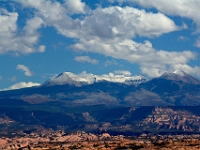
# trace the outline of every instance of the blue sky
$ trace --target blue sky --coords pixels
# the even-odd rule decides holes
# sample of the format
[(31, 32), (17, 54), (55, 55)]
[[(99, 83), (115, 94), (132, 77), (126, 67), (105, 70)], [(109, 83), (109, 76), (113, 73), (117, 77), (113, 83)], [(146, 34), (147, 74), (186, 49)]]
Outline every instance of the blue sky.
[(140, 74), (148, 78), (156, 77), (166, 72), (173, 72), (178, 69), (186, 72), (200, 79), (200, 17), (199, 15), (200, 1), (196, 0), (186, 0), (182, 1), (178, 0), (155, 0), (151, 1), (141, 0), (63, 0), (0, 0), (0, 89), (24, 87), (41, 84), (56, 74), (67, 71), (78, 74), (84, 71), (90, 73), (99, 75), (127, 71), (134, 75)]

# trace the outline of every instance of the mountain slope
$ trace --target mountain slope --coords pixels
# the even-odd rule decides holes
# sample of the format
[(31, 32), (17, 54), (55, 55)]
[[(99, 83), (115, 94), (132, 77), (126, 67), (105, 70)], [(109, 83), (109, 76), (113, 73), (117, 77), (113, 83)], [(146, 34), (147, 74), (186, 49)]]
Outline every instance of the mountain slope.
[(145, 83), (140, 85), (140, 88), (142, 88), (149, 91), (157, 94), (163, 101), (176, 105), (180, 106), (181, 105), (185, 105), (189, 106), (198, 105), (200, 104), (200, 81), (197, 79), (186, 73), (182, 71), (177, 74), (177, 72), (173, 73), (165, 73), (161, 76), (157, 78), (155, 78)]

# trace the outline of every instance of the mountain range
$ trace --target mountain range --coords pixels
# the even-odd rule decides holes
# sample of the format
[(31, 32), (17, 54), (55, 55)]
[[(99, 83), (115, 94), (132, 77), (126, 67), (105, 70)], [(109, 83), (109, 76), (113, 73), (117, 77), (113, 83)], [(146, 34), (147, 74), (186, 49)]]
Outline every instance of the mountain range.
[(138, 75), (137, 76), (121, 75), (109, 75), (99, 76), (91, 74), (78, 75), (68, 72), (64, 72), (50, 79), (39, 86), (7, 91), (0, 91), (0, 99), (19, 99), (26, 102), (34, 104), (37, 103), (44, 103), (48, 102), (57, 103), (61, 103), (64, 105), (84, 106), (85, 105), (97, 105), (101, 104), (115, 106), (200, 106), (200, 81), (192, 76), (188, 74), (183, 71), (176, 71), (173, 73), (165, 73), (159, 77), (148, 80), (142, 76)]
[(116, 75), (115, 75), (111, 73), (108, 75), (104, 75), (98, 76), (100, 75), (89, 74), (83, 73), (79, 75), (74, 74), (70, 72), (63, 72), (58, 75), (50, 79), (43, 84), (44, 85), (52, 86), (55, 85), (62, 85), (67, 84), (71, 85), (80, 86), (90, 84), (92, 84), (104, 81), (108, 82), (121, 83), (129, 85), (134, 84), (139, 84), (146, 81), (147, 79), (140, 75), (132, 76), (126, 74)]

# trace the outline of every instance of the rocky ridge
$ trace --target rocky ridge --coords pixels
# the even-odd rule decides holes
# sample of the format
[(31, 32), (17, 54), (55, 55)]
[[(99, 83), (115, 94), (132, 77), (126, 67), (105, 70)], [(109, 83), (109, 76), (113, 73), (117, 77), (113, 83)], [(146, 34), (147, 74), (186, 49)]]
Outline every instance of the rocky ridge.
[(152, 112), (153, 113), (139, 123), (141, 127), (142, 126), (149, 126), (156, 125), (158, 129), (159, 128), (163, 128), (171, 130), (176, 130), (189, 131), (200, 131), (200, 116), (195, 115), (185, 110), (174, 110), (170, 108), (165, 107), (167, 108), (156, 107)]

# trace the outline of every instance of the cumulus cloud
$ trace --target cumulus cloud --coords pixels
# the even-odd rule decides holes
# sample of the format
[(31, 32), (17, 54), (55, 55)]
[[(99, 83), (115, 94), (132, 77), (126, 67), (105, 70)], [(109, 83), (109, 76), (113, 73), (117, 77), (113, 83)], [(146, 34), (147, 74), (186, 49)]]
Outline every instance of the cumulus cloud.
[[(75, 38), (78, 37), (78, 30), (80, 30), (80, 24), (81, 26), (80, 20), (74, 20), (68, 15), (69, 11), (68, 9), (77, 9), (73, 11), (79, 11), (84, 7), (84, 3), (80, 4), (81, 2), (79, 0), (71, 1), (66, 1), (66, 4), (64, 5), (60, 5), (62, 4), (56, 1), (42, 0), (38, 1), (30, 0), (23, 1), (25, 0), (17, 0), (17, 2), (19, 2), (25, 7), (27, 7), (34, 8), (36, 16), (42, 18), (42, 19), (45, 23), (45, 25), (50, 26), (52, 26), (56, 28), (58, 32), (59, 33), (71, 38)], [(75, 4), (77, 5), (73, 7), (75, 8), (72, 8), (71, 4)], [(76, 8), (80, 5), (81, 5), (81, 8)]]
[[(94, 35), (96, 39), (97, 38), (104, 38), (105, 40), (110, 39), (123, 38), (124, 36), (129, 38), (133, 37), (137, 34), (143, 36), (157, 36), (174, 31), (179, 30), (179, 27), (175, 25), (173, 21), (162, 13), (150, 13), (145, 11), (130, 7), (124, 7), (126, 8), (118, 7), (98, 8), (90, 12), (90, 14), (85, 16), (82, 21), (77, 19), (73, 20), (68, 14), (69, 8), (62, 5), (58, 2), (54, 1), (55, 2), (43, 0), (37, 2), (30, 0), (25, 1), (19, 0), (24, 6), (28, 7), (32, 7), (36, 9), (36, 14), (44, 20), (47, 25), (54, 26), (59, 32), (59, 33), (64, 35), (68, 37), (77, 38), (93, 38)], [(66, 5), (71, 6), (73, 3), (73, 6), (78, 8), (82, 10), (82, 9), (86, 5), (79, 0), (73, 1), (66, 1)]]
[[(0, 34), (0, 54), (6, 53), (8, 52), (21, 53), (26, 54), (36, 52), (41, 52), (40, 48), (39, 51), (36, 45), (39, 38), (39, 34), (37, 33), (37, 29), (41, 27), (41, 25), (43, 22), (41, 18), (36, 17), (29, 20), (27, 20), (27, 22), (22, 32), (19, 32), (17, 28), (18, 13), (16, 12), (10, 12), (5, 9), (0, 9), (0, 27), (1, 25)], [(44, 47), (43, 49), (42, 53), (44, 51)]]
[(117, 1), (124, 2), (131, 2), (139, 4), (144, 7), (151, 8), (153, 7), (159, 10), (159, 11), (169, 15), (185, 17), (191, 19), (196, 23), (198, 28), (200, 28), (200, 16), (196, 14), (200, 13), (199, 12), (200, 1), (196, 0), (168, 0), (170, 1), (162, 0), (153, 0), (149, 1), (143, 0), (119, 0)]
[(95, 59), (93, 59), (88, 56), (78, 56), (73, 59), (76, 60), (78, 62), (87, 62), (92, 64), (96, 64), (100, 62), (99, 61)]
[(11, 90), (24, 88), (28, 87), (37, 86), (41, 85), (39, 83), (27, 82), (28, 83), (24, 82), (21, 82), (17, 83), (7, 88), (0, 90), (2, 91)]
[(81, 49), (84, 51), (94, 52), (94, 50), (98, 53), (113, 57), (117, 59), (124, 59), (130, 62), (140, 64), (140, 67), (143, 74), (146, 74), (151, 77), (160, 76), (163, 72), (168, 71), (172, 71), (168, 69), (172, 68), (176, 64), (186, 64), (191, 60), (196, 59), (196, 54), (190, 51), (174, 52), (176, 51), (169, 52), (162, 50), (155, 50), (152, 46), (152, 44), (148, 41), (143, 42), (145, 43), (138, 43), (131, 40), (126, 40), (119, 43), (110, 44), (100, 43), (94, 43), (91, 41), (82, 41), (85, 42), (84, 45), (89, 45), (91, 46), (87, 49)]
[(18, 70), (24, 71), (24, 74), (27, 76), (33, 76), (32, 70), (31, 72), (30, 70), (27, 66), (19, 64), (18, 64), (16, 68)]
[(16, 22), (18, 18), (18, 13), (14, 12), (9, 12), (5, 9), (0, 9), (1, 14), (0, 16), (1, 20), (0, 18), (0, 23), (1, 27), (0, 32), (9, 32), (16, 31), (17, 27)]
[[(40, 28), (42, 24), (55, 27), (59, 34), (61, 34), (69, 38), (74, 38), (78, 41), (70, 47), (76, 50), (101, 54), (112, 57), (116, 59), (121, 59), (126, 60), (132, 63), (138, 63), (142, 72), (143, 73), (153, 77), (161, 74), (162, 72), (172, 70), (176, 64), (188, 65), (186, 64), (191, 60), (196, 59), (196, 54), (188, 50), (180, 52), (173, 50), (170, 52), (163, 50), (158, 50), (154, 49), (150, 41), (138, 42), (134, 41), (135, 35), (154, 38), (162, 35), (168, 33), (186, 28), (188, 27), (184, 22), (182, 26), (177, 26), (172, 19), (164, 14), (183, 16), (184, 17), (192, 18), (196, 24), (200, 24), (198, 17), (198, 9), (192, 10), (192, 9), (197, 7), (198, 2), (192, 1), (184, 1), (176, 0), (172, 1), (158, 0), (153, 1), (135, 0), (128, 0), (134, 2), (146, 7), (156, 7), (161, 12), (155, 13), (132, 7), (125, 7), (113, 6), (105, 8), (98, 7), (90, 12), (89, 14), (85, 14), (81, 19), (74, 19), (70, 17), (69, 9), (73, 9), (72, 13), (84, 13), (86, 6), (79, 0), (73, 1), (66, 1), (64, 6), (57, 1), (52, 1), (42, 0), (38, 1), (28, 0), (17, 0), (26, 7), (30, 7), (35, 9), (35, 18), (41, 23), (33, 25), (37, 28)], [(93, 62), (88, 58), (81, 57), (74, 60), (85, 62)], [(43, 51), (44, 47), (41, 47), (40, 51)], [(72, 2), (75, 5), (72, 7)], [(29, 25), (27, 21), (27, 26)]]
[(175, 25), (175, 23), (170, 19), (168, 17), (161, 13), (150, 13), (145, 11), (130, 7), (126, 7), (124, 8), (116, 6), (116, 7), (101, 8), (97, 8), (97, 9), (93, 11), (92, 15), (86, 17), (82, 22), (82, 28), (81, 32), (79, 36), (83, 36), (87, 40), (91, 40), (92, 39), (97, 40), (101, 40), (105, 42), (117, 42), (127, 38), (132, 38), (136, 35), (144, 36), (149, 37), (159, 36), (165, 33), (168, 33), (174, 31), (179, 30), (179, 27)]
[(84, 5), (86, 4), (80, 1), (82, 0), (66, 0), (65, 3), (67, 7), (68, 13), (72, 14), (77, 13), (77, 14), (81, 13), (85, 13), (85, 9), (84, 11), (86, 5)]

